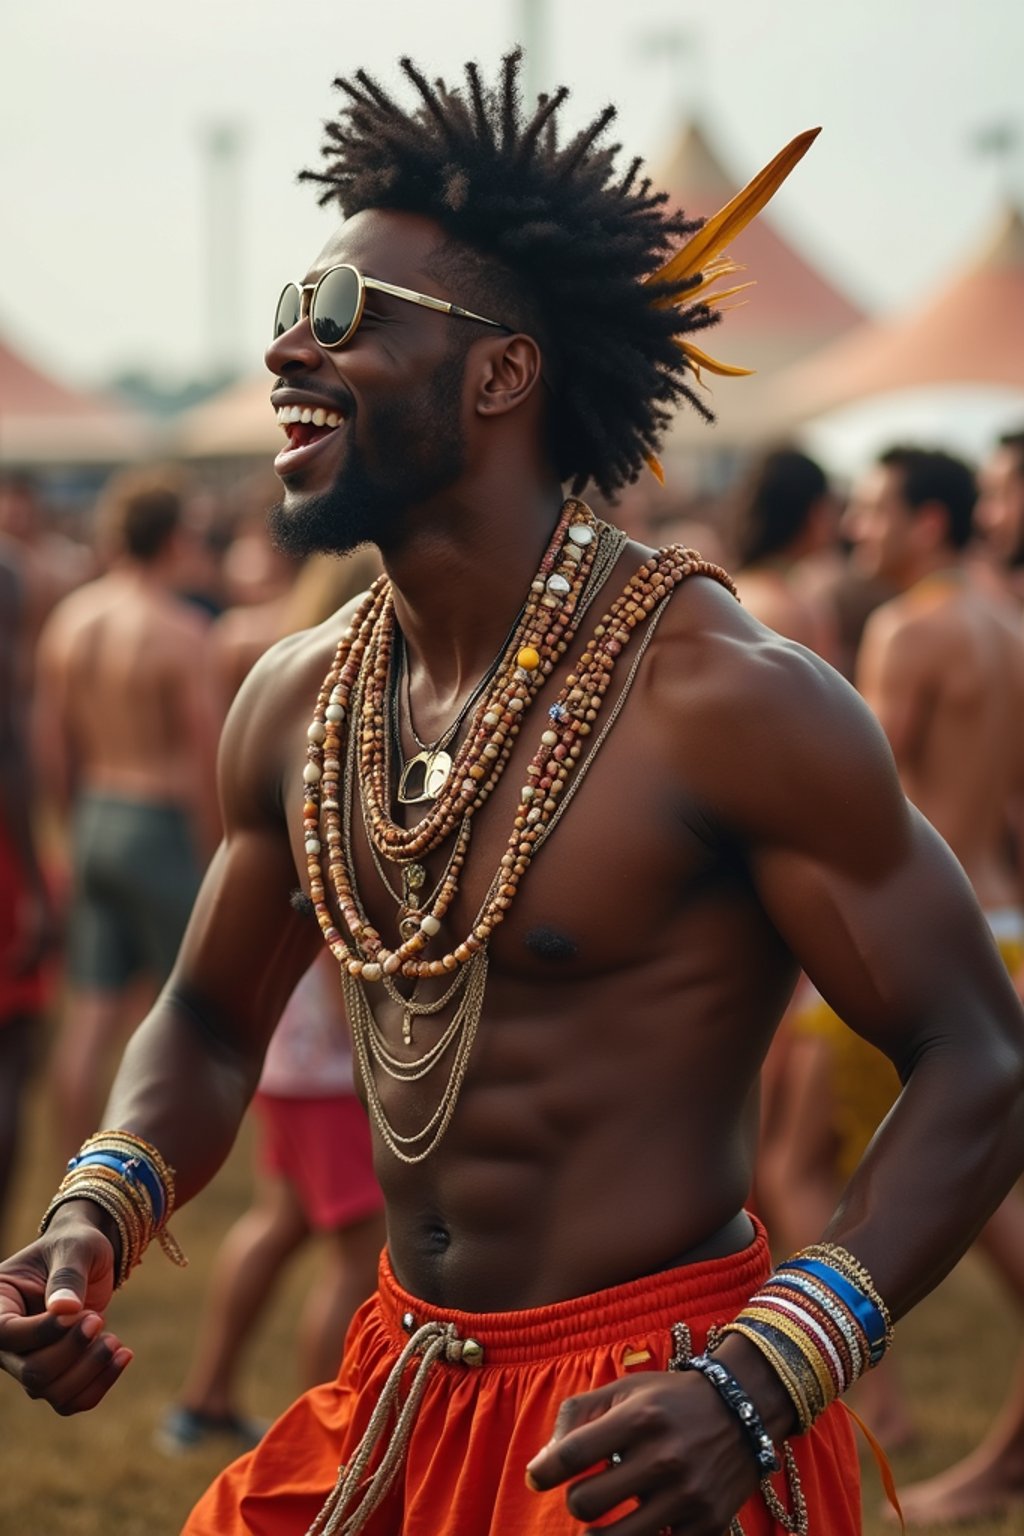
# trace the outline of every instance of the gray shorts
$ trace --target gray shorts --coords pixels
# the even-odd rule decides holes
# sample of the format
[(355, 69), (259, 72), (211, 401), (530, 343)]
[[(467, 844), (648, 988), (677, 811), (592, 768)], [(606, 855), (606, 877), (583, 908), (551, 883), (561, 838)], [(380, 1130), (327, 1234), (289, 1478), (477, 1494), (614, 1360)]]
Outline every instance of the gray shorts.
[(81, 796), (73, 818), (72, 845), (73, 882), (69, 942), (69, 977), (75, 986), (96, 990), (120, 991), (136, 976), (145, 975), (162, 984), (172, 968), (202, 875), (186, 816), (178, 806), (124, 800), (108, 795), (88, 793)]

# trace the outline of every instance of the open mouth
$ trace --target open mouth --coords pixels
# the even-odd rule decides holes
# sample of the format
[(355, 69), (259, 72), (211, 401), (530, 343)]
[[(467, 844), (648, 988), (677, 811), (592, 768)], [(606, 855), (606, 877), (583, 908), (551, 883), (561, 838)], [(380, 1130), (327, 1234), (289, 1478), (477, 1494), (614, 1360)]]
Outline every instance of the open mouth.
[(346, 420), (340, 413), (320, 407), (294, 406), (281, 406), (276, 413), (276, 418), (287, 436), (289, 448), (293, 450), (307, 447), (325, 439)]

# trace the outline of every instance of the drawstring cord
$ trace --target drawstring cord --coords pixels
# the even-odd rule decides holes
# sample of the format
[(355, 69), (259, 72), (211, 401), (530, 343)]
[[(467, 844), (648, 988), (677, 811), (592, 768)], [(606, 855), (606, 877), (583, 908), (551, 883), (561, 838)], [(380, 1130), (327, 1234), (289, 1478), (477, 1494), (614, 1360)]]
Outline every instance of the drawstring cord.
[[(474, 1339), (461, 1340), (454, 1324), (430, 1321), (417, 1328), (392, 1367), (364, 1433), (349, 1462), (340, 1466), (336, 1483), (306, 1536), (356, 1536), (386, 1496), (402, 1466), (413, 1424), (433, 1367), (439, 1361), (476, 1367), (482, 1363), (483, 1349)], [(407, 1396), (399, 1411), (381, 1461), (360, 1494), (360, 1484), (369, 1463), (386, 1430), (387, 1421), (397, 1401), (406, 1367), (417, 1354), (421, 1356)]]

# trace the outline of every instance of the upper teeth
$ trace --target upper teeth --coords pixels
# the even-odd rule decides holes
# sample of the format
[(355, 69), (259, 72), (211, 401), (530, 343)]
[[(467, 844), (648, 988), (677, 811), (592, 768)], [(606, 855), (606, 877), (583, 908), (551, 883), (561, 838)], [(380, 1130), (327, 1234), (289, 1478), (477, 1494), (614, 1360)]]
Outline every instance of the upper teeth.
[(283, 426), (291, 424), (312, 424), (318, 427), (325, 426), (332, 429), (339, 426), (343, 418), (337, 413), (320, 408), (301, 407), (296, 405), (279, 407), (276, 413), (276, 420)]

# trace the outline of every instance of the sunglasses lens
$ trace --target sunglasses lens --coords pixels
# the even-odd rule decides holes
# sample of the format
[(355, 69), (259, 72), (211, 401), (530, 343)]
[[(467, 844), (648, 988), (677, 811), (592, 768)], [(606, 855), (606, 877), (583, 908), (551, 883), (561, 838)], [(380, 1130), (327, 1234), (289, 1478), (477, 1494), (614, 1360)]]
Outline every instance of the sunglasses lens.
[(300, 289), (293, 283), (289, 283), (284, 289), (278, 301), (274, 319), (273, 336), (275, 340), (296, 325), (300, 319), (301, 303)]
[(358, 309), (360, 290), (359, 274), (350, 266), (339, 266), (326, 273), (316, 288), (311, 311), (311, 321), (314, 338), (319, 344), (327, 347), (339, 345), (350, 333)]

